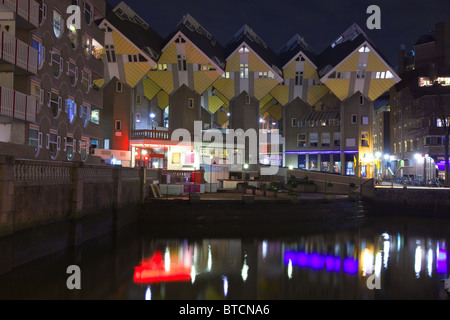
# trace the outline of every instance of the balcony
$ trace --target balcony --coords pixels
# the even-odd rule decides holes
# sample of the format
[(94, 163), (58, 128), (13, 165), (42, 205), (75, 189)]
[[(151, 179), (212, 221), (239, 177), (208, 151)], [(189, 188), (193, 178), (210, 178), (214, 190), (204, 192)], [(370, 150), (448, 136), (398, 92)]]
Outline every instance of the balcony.
[(0, 35), (0, 59), (4, 61), (12, 64), (20, 68), (33, 74), (37, 74), (38, 68), (38, 51), (32, 47), (8, 33), (2, 31)]
[(39, 5), (36, 1), (32, 0), (0, 0), (0, 3), (10, 9), (27, 22), (33, 27), (36, 28), (39, 26)]
[(171, 141), (171, 138), (172, 132), (159, 130), (134, 130), (131, 135), (131, 139), (139, 139), (137, 140), (149, 139), (160, 140)]
[(37, 101), (35, 97), (24, 94), (11, 89), (6, 87), (0, 87), (0, 116), (6, 116), (31, 122), (36, 122), (37, 106)]

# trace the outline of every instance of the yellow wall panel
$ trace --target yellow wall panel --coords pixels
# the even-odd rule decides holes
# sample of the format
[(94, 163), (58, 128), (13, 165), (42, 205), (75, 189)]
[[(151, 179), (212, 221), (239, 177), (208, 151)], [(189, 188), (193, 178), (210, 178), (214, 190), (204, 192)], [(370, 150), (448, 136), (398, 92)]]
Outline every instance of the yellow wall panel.
[(270, 70), (269, 69), (265, 63), (252, 52), (249, 52), (249, 71), (252, 72), (267, 72)]
[(139, 50), (134, 47), (127, 39), (121, 36), (118, 32), (114, 31), (113, 32), (113, 36), (115, 53), (120, 55), (121, 54), (138, 54)]
[(150, 64), (146, 62), (133, 62), (129, 63), (124, 63), (124, 67), (126, 79), (127, 84), (131, 87), (134, 88), (138, 82), (142, 79), (151, 68)]
[(207, 89), (211, 86), (212, 82), (210, 78), (204, 73), (206, 72), (199, 71), (195, 71), (194, 74), (194, 88), (197, 93), (201, 94)]
[(214, 114), (215, 113), (224, 105), (224, 103), (219, 97), (215, 96), (210, 96), (208, 99), (208, 101), (209, 111)]
[(283, 106), (287, 104), (289, 100), (289, 87), (286, 85), (279, 85), (275, 87), (274, 88), (271, 92), (270, 92), (273, 97)]
[(305, 60), (304, 63), (304, 79), (319, 79), (318, 74), (316, 69), (309, 61)]
[(395, 80), (393, 79), (371, 79), (371, 81), (369, 89), (369, 99), (373, 101), (375, 100), (381, 95), (393, 86), (395, 85)]
[(156, 71), (154, 72), (149, 72), (147, 75), (150, 79), (154, 81), (158, 86), (162, 88), (165, 92), (170, 93), (174, 90), (173, 77), (172, 72), (170, 71)]
[(186, 59), (188, 63), (199, 64), (205, 64), (209, 63), (209, 61), (203, 53), (196, 49), (193, 45), (188, 42), (186, 42)]
[(264, 113), (275, 105), (276, 104), (271, 101), (269, 101), (269, 102), (265, 104), (266, 105), (260, 107), (260, 114), (264, 114)]
[(278, 85), (278, 81), (274, 79), (259, 79), (259, 78), (254, 80), (254, 96), (257, 100), (261, 100), (262, 99), (274, 88)]
[(215, 80), (213, 84), (214, 87), (218, 90), (229, 100), (231, 100), (234, 96), (234, 79), (230, 79), (220, 78), (216, 80)]
[(369, 54), (367, 66), (366, 71), (379, 71), (381, 72), (386, 71), (388, 70), (388, 66), (382, 60), (376, 56), (376, 54), (371, 51)]
[(313, 105), (316, 103), (329, 92), (329, 90), (325, 85), (321, 85), (319, 86), (309, 86), (308, 88), (307, 99), (307, 103), (312, 106)]
[(231, 72), (239, 72), (240, 70), (240, 54), (237, 52), (227, 60), (226, 65), (226, 70), (224, 71)]
[(158, 61), (158, 63), (165, 64), (176, 64), (177, 62), (176, 46), (174, 42), (172, 42), (164, 51)]
[(217, 94), (217, 98), (218, 96), (224, 103), (224, 107), (226, 107), (227, 111), (229, 106), (229, 101), (221, 92), (217, 92), (216, 96)]
[(93, 82), (97, 87), (102, 88), (105, 83), (105, 80), (102, 78), (100, 79), (93, 80)]
[(350, 79), (330, 79), (325, 82), (325, 85), (342, 101), (346, 99), (348, 96)]
[(143, 81), (144, 95), (145, 95), (147, 99), (152, 100), (157, 94), (161, 89), (155, 82), (150, 79), (143, 79)]
[(285, 79), (294, 79), (295, 77), (295, 70), (296, 62), (297, 61), (293, 60), (283, 69), (283, 74)]
[(357, 50), (355, 53), (345, 59), (343, 63), (336, 68), (336, 71), (345, 71), (349, 72), (353, 71), (357, 71), (358, 64), (359, 58), (359, 53)]
[(225, 112), (220, 111), (219, 113), (218, 111), (217, 118), (218, 122), (222, 127), (229, 119), (229, 118)]
[(160, 91), (157, 95), (158, 106), (162, 109), (164, 110), (169, 104), (169, 96), (166, 92), (162, 91)]
[(282, 115), (282, 106), (278, 104), (274, 105), (267, 111), (267, 112), (273, 116), (277, 121), (281, 119)]

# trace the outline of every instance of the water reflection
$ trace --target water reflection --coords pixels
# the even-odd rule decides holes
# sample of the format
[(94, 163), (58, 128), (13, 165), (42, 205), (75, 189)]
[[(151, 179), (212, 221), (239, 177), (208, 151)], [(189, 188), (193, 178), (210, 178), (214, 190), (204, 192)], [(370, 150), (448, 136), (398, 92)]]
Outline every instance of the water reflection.
[[(158, 269), (160, 273), (154, 274), (152, 279), (147, 278), (146, 284), (151, 282), (152, 299), (371, 299), (375, 298), (390, 299), (447, 299), (442, 280), (447, 278), (448, 263), (446, 246), (447, 239), (384, 232), (376, 233), (370, 232), (366, 234), (360, 229), (347, 231), (276, 240), (266, 239), (206, 239), (193, 241), (165, 240), (143, 240), (143, 255), (141, 264), (136, 270), (157, 257)], [(379, 281), (379, 290), (369, 285), (370, 277)], [(128, 298), (139, 299), (149, 296), (144, 290), (141, 297), (133, 296)], [(135, 285), (139, 287), (143, 282), (135, 277)], [(165, 248), (164, 258), (160, 252), (161, 246)]]

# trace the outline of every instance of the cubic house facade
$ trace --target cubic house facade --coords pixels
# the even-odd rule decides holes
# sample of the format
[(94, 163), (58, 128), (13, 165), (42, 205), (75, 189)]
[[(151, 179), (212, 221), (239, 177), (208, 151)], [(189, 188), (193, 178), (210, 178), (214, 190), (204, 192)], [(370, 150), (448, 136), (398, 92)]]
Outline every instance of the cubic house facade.
[[(358, 26), (353, 25), (319, 55), (297, 34), (277, 52), (273, 51), (251, 27), (243, 25), (224, 46), (188, 13), (167, 37), (163, 38), (140, 16), (123, 2), (113, 8), (105, 9), (105, 2), (87, 2), (79, 5), (82, 10), (82, 25), (80, 30), (64, 27), (65, 8), (72, 3), (42, 3), (39, 10), (41, 21), (28, 33), (41, 57), (37, 73), (27, 75), (29, 96), (36, 99), (36, 119), (22, 120), (23, 140), (4, 142), (21, 144), (34, 158), (67, 161), (98, 161), (132, 167), (165, 168), (172, 170), (196, 170), (214, 165), (234, 178), (258, 176), (262, 166), (289, 167), (371, 177), (377, 164), (373, 154), (373, 102), (400, 80), (392, 67)], [(252, 135), (266, 134), (265, 143), (249, 143)], [(241, 128), (245, 135), (244, 143), (234, 143), (236, 131)], [(272, 137), (280, 137), (278, 144), (270, 144)], [(12, 132), (21, 126), (10, 125)], [(9, 134), (17, 140), (20, 136)]]
[[(90, 148), (96, 147), (101, 138), (101, 129), (100, 116), (103, 105), (103, 95), (93, 87), (93, 81), (103, 77), (103, 49), (104, 35), (94, 22), (105, 15), (105, 2), (100, 0), (87, 1), (22, 1), (16, 0), (12, 6), (10, 1), (5, 1), (0, 11), (5, 18), (2, 48), (2, 80), (1, 130), (0, 138), (3, 152), (21, 158), (63, 161), (89, 161)], [(69, 5), (77, 5), (80, 9), (79, 26), (66, 22), (73, 12), (66, 13)]]

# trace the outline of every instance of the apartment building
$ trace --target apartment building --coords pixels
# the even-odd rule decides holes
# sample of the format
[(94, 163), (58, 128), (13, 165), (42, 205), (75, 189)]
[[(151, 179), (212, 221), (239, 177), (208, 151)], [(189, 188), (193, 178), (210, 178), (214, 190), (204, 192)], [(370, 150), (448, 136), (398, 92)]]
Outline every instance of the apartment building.
[[(105, 0), (51, 1), (18, 0), (16, 1), (2, 1), (0, 12), (2, 16), (2, 72), (0, 77), (2, 98), (0, 117), (1, 126), (0, 137), (2, 153), (12, 154), (19, 158), (23, 158), (56, 161), (97, 161), (90, 157), (90, 148), (96, 147), (101, 139), (101, 118), (103, 103), (103, 96), (93, 84), (94, 80), (103, 78), (103, 50), (104, 34), (97, 26), (95, 21), (103, 17), (105, 9)], [(66, 9), (71, 5), (78, 6), (80, 14), (78, 21), (70, 18), (73, 12)]]
[(450, 23), (441, 22), (436, 24), (434, 30), (419, 36), (413, 49), (407, 51), (402, 46), (399, 56), (402, 81), (390, 89), (391, 119), (391, 146), (392, 162), (396, 175), (400, 177), (405, 176), (425, 181), (439, 177), (444, 178), (445, 162), (445, 132), (450, 114), (449, 104), (450, 84)]

